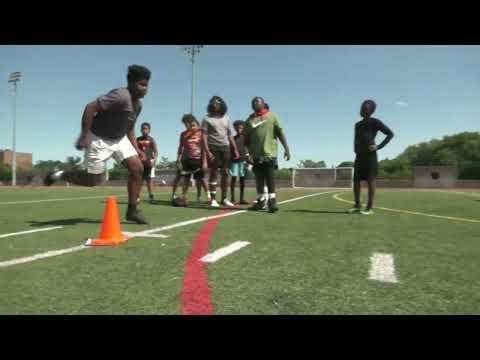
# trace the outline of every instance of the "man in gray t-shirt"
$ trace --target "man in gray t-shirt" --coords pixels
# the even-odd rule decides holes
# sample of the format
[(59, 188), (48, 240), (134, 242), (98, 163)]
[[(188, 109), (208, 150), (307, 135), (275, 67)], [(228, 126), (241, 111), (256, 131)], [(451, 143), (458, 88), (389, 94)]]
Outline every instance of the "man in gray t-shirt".
[(106, 161), (113, 157), (117, 162), (121, 162), (129, 170), (128, 189), (129, 202), (126, 219), (141, 224), (148, 224), (147, 220), (140, 213), (137, 207), (137, 200), (141, 191), (143, 168), (142, 162), (146, 157), (143, 151), (139, 150), (134, 131), (135, 123), (142, 109), (141, 99), (147, 94), (151, 73), (145, 66), (133, 65), (128, 68), (128, 87), (115, 89), (91, 102), (86, 107), (82, 118), (81, 133), (75, 145), (78, 150), (85, 150), (85, 162), (87, 171), (58, 171), (47, 175), (44, 183), (48, 186), (61, 179), (76, 185), (93, 187), (104, 181), (106, 169)]
[(207, 114), (203, 120), (201, 125), (203, 133), (203, 146), (207, 156), (208, 164), (210, 175), (210, 182), (209, 186), (211, 198), (210, 206), (215, 207), (220, 207), (216, 200), (216, 189), (219, 167), (221, 170), (221, 175), (222, 205), (229, 207), (235, 206), (227, 199), (229, 169), (231, 162), (231, 148), (234, 153), (234, 158), (239, 158), (235, 142), (232, 137), (230, 127), (230, 119), (227, 113), (227, 106), (223, 99), (215, 95), (210, 101), (207, 110)]

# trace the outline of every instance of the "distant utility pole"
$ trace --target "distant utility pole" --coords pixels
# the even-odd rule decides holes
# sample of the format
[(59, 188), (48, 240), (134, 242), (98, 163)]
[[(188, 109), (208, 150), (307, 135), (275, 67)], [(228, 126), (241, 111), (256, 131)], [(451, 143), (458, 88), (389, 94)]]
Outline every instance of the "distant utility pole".
[(17, 82), (19, 82), (21, 78), (21, 72), (11, 72), (9, 78), (8, 83), (13, 83), (13, 119), (12, 150), (13, 151), (12, 158), (12, 186), (16, 186), (16, 100), (17, 86)]
[(184, 51), (187, 55), (192, 64), (192, 74), (191, 95), (191, 114), (194, 114), (195, 106), (195, 61), (196, 57), (200, 54), (200, 50), (205, 46), (201, 45), (190, 45), (188, 46), (182, 46), (182, 47)]

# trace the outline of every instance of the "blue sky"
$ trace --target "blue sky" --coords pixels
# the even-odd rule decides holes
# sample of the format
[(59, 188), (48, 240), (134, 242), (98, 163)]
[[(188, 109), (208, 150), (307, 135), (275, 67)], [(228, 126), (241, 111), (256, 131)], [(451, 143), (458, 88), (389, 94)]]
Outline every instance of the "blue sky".
[[(380, 158), (391, 158), (399, 154), (409, 145), (463, 131), (477, 131), (480, 118), (480, 46), (233, 46), (205, 46), (198, 60), (196, 116), (202, 117), (210, 96), (221, 95), (227, 102), (231, 119), (245, 119), (250, 112), (250, 101), (253, 96), (263, 96), (283, 121), (293, 157), (291, 164), (281, 161), (281, 166), (293, 166), (301, 159), (325, 160), (329, 166), (345, 160), (353, 160), (353, 125), (359, 118), (359, 106), (364, 99), (373, 98), (378, 104), (376, 116), (392, 128), (396, 136), (390, 144), (380, 152)], [(0, 46), (0, 73), (4, 81), (0, 88), (0, 148), (12, 148), (12, 99), (7, 81), (9, 72), (22, 71), (23, 77), (18, 92), (17, 151), (34, 153), (34, 161), (52, 159), (64, 160), (67, 156), (83, 154), (74, 149), (73, 144), (79, 133), (81, 117), (85, 104), (113, 88), (125, 86), (126, 67), (133, 63), (147, 65), (152, 71), (149, 94), (144, 100), (144, 108), (137, 124), (137, 132), (142, 121), (150, 121), (162, 155), (174, 160), (179, 133), (183, 129), (179, 118), (190, 110), (190, 64), (178, 46), (38, 46)]]

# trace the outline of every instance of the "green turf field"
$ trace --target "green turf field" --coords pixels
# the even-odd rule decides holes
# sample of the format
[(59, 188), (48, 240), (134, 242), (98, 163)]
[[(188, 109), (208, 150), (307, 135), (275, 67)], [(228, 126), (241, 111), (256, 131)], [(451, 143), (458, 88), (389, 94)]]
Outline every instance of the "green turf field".
[[(209, 246), (209, 253), (238, 241), (249, 241), (249, 245), (208, 265), (208, 280), (215, 314), (480, 314), (480, 274), (478, 267), (480, 256), (480, 192), (405, 191), (378, 190), (376, 206), (386, 209), (376, 209), (374, 216), (348, 215), (343, 212), (351, 205), (340, 200), (352, 201), (351, 191), (326, 189), (304, 190), (279, 190), (279, 201), (330, 191), (280, 205), (280, 212), (276, 214), (246, 212), (221, 218)], [(186, 262), (197, 234), (207, 222), (203, 221), (158, 232), (169, 238), (136, 237), (118, 248), (89, 248), (48, 258), (2, 267), (7, 261), (82, 245), (87, 237), (98, 237), (107, 195), (117, 195), (122, 219), (126, 209), (126, 191), (122, 188), (105, 188), (91, 189), (69, 188), (12, 189), (0, 187), (0, 314), (182, 314), (181, 294)], [(218, 214), (220, 210), (211, 210), (202, 205), (191, 208), (174, 208), (168, 205), (169, 189), (157, 189), (157, 204), (142, 203), (142, 209), (152, 222), (149, 226), (122, 223), (123, 231), (136, 232)], [(396, 282), (383, 282), (369, 278), (372, 253), (390, 254), (393, 258)], [(60, 226), (54, 230), (16, 235), (7, 234)], [(249, 191), (247, 199), (253, 200), (254, 193)]]

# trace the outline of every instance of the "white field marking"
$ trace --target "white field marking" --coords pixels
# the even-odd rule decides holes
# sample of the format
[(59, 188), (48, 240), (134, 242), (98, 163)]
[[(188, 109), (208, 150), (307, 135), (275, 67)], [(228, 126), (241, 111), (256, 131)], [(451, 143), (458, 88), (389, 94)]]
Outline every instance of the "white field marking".
[(329, 191), (325, 192), (312, 194), (296, 198), (285, 200), (278, 203), (279, 204), (283, 204), (299, 200), (306, 198), (317, 196), (321, 194), (336, 193), (342, 190), (332, 190), (334, 191)]
[(55, 250), (42, 253), (27, 257), (19, 258), (11, 260), (5, 261), (0, 262), (0, 267), (7, 267), (38, 260), (51, 257), (62, 255), (68, 253), (79, 251), (88, 248), (83, 245), (78, 246), (65, 249), (59, 250)]
[(83, 200), (92, 199), (105, 198), (109, 196), (125, 197), (128, 195), (105, 195), (103, 196), (92, 196), (86, 197), (66, 198), (49, 199), (35, 200), (24, 201), (10, 202), (0, 202), (0, 205), (7, 205), (26, 204), (34, 203), (51, 202), (62, 201)]
[[(201, 222), (224, 217), (236, 215), (248, 212), (248, 210), (238, 210), (240, 211), (235, 211), (217, 215), (189, 220), (187, 221), (161, 227), (155, 228), (141, 232), (141, 234), (145, 235), (172, 229), (174, 228), (181, 227)], [(310, 197), (317, 196), (324, 194), (339, 192), (336, 190), (334, 191), (330, 191), (317, 193), (291, 199), (285, 200), (278, 203), (282, 204), (299, 200)]]
[[(34, 261), (48, 257), (60, 255), (89, 248), (89, 246), (82, 245), (75, 247), (61, 250), (51, 251), (46, 253), (38, 254), (28, 257), (1, 262), (0, 263), (0, 267), (4, 267), (11, 266), (28, 262)], [(231, 212), (214, 216), (200, 218), (182, 222), (145, 231), (137, 233), (135, 235), (140, 237), (146, 235), (153, 234), (153, 233), (178, 227), (188, 226), (188, 225), (217, 218), (222, 218), (227, 216), (231, 216), (247, 212), (247, 210), (242, 210), (240, 211)], [(317, 196), (334, 192), (338, 192), (334, 191), (322, 192), (308, 195), (305, 197)], [(287, 200), (278, 203), (279, 204), (303, 199), (305, 196)]]
[(397, 278), (395, 274), (394, 260), (393, 255), (389, 254), (377, 253), (373, 253), (370, 258), (370, 262), (369, 279), (383, 282), (394, 283), (398, 282)]
[(208, 254), (201, 258), (200, 261), (209, 263), (213, 263), (226, 256), (250, 244), (250, 242), (244, 241), (237, 241), (225, 247), (221, 248), (210, 254)]
[(463, 195), (473, 197), (480, 197), (480, 193), (472, 192), (458, 192), (444, 191), (440, 191), (440, 193), (445, 194), (450, 194)]
[(166, 238), (170, 237), (168, 235), (160, 234), (144, 234), (141, 232), (132, 233), (130, 232), (123, 232), (124, 235), (135, 237), (155, 238)]
[[(25, 201), (5, 202), (0, 202), (0, 205), (9, 205), (24, 204), (37, 203), (48, 202), (65, 201), (82, 200), (93, 199), (106, 198), (110, 196), (122, 197), (126, 197), (129, 195), (127, 194), (121, 194), (119, 195), (115, 194), (111, 195), (105, 194), (107, 195), (97, 196), (80, 197), (70, 198), (62, 198), (52, 199), (30, 200)], [(169, 194), (169, 192), (162, 192), (158, 193), (154, 193), (154, 195), (161, 194)]]
[[(377, 209), (387, 211), (407, 214), (423, 216), (448, 220), (458, 221), (465, 222), (480, 223), (480, 220), (476, 219), (463, 218), (446, 216), (433, 214), (419, 212), (406, 210), (396, 209), (381, 207), (374, 207), (374, 209)], [(333, 198), (340, 201), (351, 204), (354, 204), (354, 202), (343, 199), (337, 196), (340, 194), (334, 194)]]
[(45, 231), (48, 231), (63, 228), (63, 226), (54, 226), (56, 227), (51, 227), (43, 228), (32, 230), (25, 231), (13, 233), (2, 234), (1, 233), (0, 238), (4, 238), (14, 236), (33, 233)]

